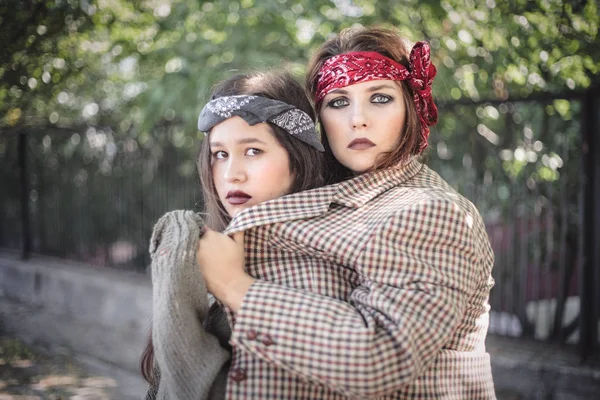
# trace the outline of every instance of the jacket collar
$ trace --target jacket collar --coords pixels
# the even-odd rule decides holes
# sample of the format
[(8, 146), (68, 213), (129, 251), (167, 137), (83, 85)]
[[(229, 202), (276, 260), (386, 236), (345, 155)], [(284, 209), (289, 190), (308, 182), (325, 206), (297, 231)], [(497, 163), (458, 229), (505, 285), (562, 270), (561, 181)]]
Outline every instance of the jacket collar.
[(230, 234), (263, 225), (292, 220), (310, 218), (326, 213), (332, 203), (352, 208), (360, 208), (385, 191), (408, 180), (418, 173), (422, 166), (417, 157), (413, 157), (406, 163), (402, 163), (390, 168), (363, 174), (354, 178), (335, 184), (293, 194), (285, 196), (262, 203), (244, 210), (237, 215), (229, 224), (223, 233)]
[(387, 190), (408, 180), (417, 174), (422, 167), (422, 164), (417, 156), (410, 158), (407, 162), (399, 163), (392, 167), (360, 175), (352, 179), (347, 180), (337, 184), (337, 190), (332, 202), (348, 207), (355, 208), (360, 208), (373, 199)]
[(296, 193), (268, 201), (246, 209), (240, 212), (229, 224), (223, 233), (230, 234), (248, 229), (253, 227), (285, 221), (299, 219), (306, 219), (326, 213), (332, 201), (336, 191), (336, 185), (330, 185), (310, 190)]

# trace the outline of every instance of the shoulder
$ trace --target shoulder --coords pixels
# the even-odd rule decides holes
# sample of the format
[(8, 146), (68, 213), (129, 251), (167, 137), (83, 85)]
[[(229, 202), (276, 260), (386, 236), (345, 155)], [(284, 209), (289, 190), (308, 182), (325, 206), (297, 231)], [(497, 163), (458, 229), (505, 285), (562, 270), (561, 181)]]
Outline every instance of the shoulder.
[(402, 242), (411, 242), (416, 245), (430, 247), (437, 243), (450, 248), (482, 257), (492, 263), (493, 255), (483, 219), (474, 204), (455, 190), (436, 173), (424, 165), (422, 170), (411, 179), (390, 189), (387, 194), (390, 209), (382, 226), (382, 234)]
[(386, 212), (385, 223), (382, 229), (400, 229), (404, 232), (408, 229), (429, 231), (428, 236), (441, 232), (459, 233), (464, 238), (469, 237), (486, 240), (487, 236), (482, 217), (474, 204), (456, 191), (436, 173), (424, 165), (420, 172), (410, 179), (389, 189), (376, 201), (384, 205)]
[(419, 209), (442, 210), (449, 208), (458, 212), (470, 213), (479, 217), (479, 214), (475, 206), (467, 199), (454, 189), (436, 173), (424, 165), (421, 170), (413, 177), (390, 188), (372, 202), (385, 204), (389, 216), (402, 215), (407, 212), (412, 212)]

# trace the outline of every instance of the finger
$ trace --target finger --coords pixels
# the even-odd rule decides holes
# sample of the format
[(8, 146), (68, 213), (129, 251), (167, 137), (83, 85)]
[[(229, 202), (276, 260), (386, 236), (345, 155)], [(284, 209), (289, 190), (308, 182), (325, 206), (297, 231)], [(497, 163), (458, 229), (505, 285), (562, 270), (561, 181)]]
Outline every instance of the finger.
[(240, 231), (242, 232), (237, 232), (231, 235), (232, 239), (238, 244), (244, 244), (244, 235), (245, 231)]

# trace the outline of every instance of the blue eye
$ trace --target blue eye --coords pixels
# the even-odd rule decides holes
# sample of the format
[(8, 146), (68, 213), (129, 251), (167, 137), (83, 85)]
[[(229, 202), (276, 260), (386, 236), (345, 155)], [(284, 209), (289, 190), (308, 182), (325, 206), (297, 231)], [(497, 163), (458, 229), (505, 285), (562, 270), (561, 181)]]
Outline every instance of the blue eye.
[(388, 103), (392, 101), (392, 98), (389, 96), (379, 94), (375, 94), (371, 99), (372, 103), (376, 103), (383, 104)]
[(336, 98), (332, 100), (327, 103), (327, 106), (336, 109), (341, 108), (347, 106), (349, 103), (347, 99), (342, 97), (338, 98)]

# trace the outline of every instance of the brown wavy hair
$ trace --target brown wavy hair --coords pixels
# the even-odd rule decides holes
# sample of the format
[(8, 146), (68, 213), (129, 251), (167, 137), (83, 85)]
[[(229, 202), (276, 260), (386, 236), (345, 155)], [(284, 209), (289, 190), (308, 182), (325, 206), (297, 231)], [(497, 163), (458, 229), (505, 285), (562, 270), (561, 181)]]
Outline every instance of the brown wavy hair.
[[(290, 73), (270, 71), (233, 76), (216, 85), (212, 91), (211, 100), (219, 97), (237, 95), (255, 95), (285, 102), (292, 105), (305, 112), (315, 121), (315, 112), (303, 88)], [(293, 176), (293, 183), (289, 194), (320, 187), (325, 184), (324, 171), (324, 159), (323, 154), (307, 144), (296, 139), (276, 125), (269, 123), (275, 137), (288, 153), (290, 164), (290, 171)], [(202, 140), (196, 163), (204, 200), (205, 224), (214, 230), (223, 231), (231, 219), (219, 199), (212, 177), (211, 152), (208, 140)], [(152, 341), (152, 332), (150, 332), (146, 346), (141, 356), (140, 365), (142, 374), (146, 381), (152, 385), (156, 383), (154, 373), (154, 349)]]
[[(366, 51), (375, 51), (409, 68), (409, 62), (410, 48), (407, 40), (391, 29), (375, 27), (367, 28), (350, 28), (342, 31), (336, 36), (326, 41), (316, 52), (309, 63), (306, 80), (306, 89), (312, 99), (316, 98), (319, 71), (326, 60), (336, 55), (349, 52)], [(395, 150), (389, 153), (383, 154), (371, 170), (385, 169), (408, 159), (410, 156), (419, 154), (419, 148), (422, 140), (420, 136), (420, 126), (413, 98), (413, 92), (406, 81), (398, 81), (402, 89), (406, 110), (406, 127)], [(333, 181), (339, 181), (352, 176), (352, 172), (339, 163), (334, 157), (326, 136), (324, 133), (321, 139), (326, 150), (325, 157), (329, 168), (334, 175)], [(321, 123), (321, 133), (326, 131)], [(318, 115), (321, 110), (316, 110)]]

